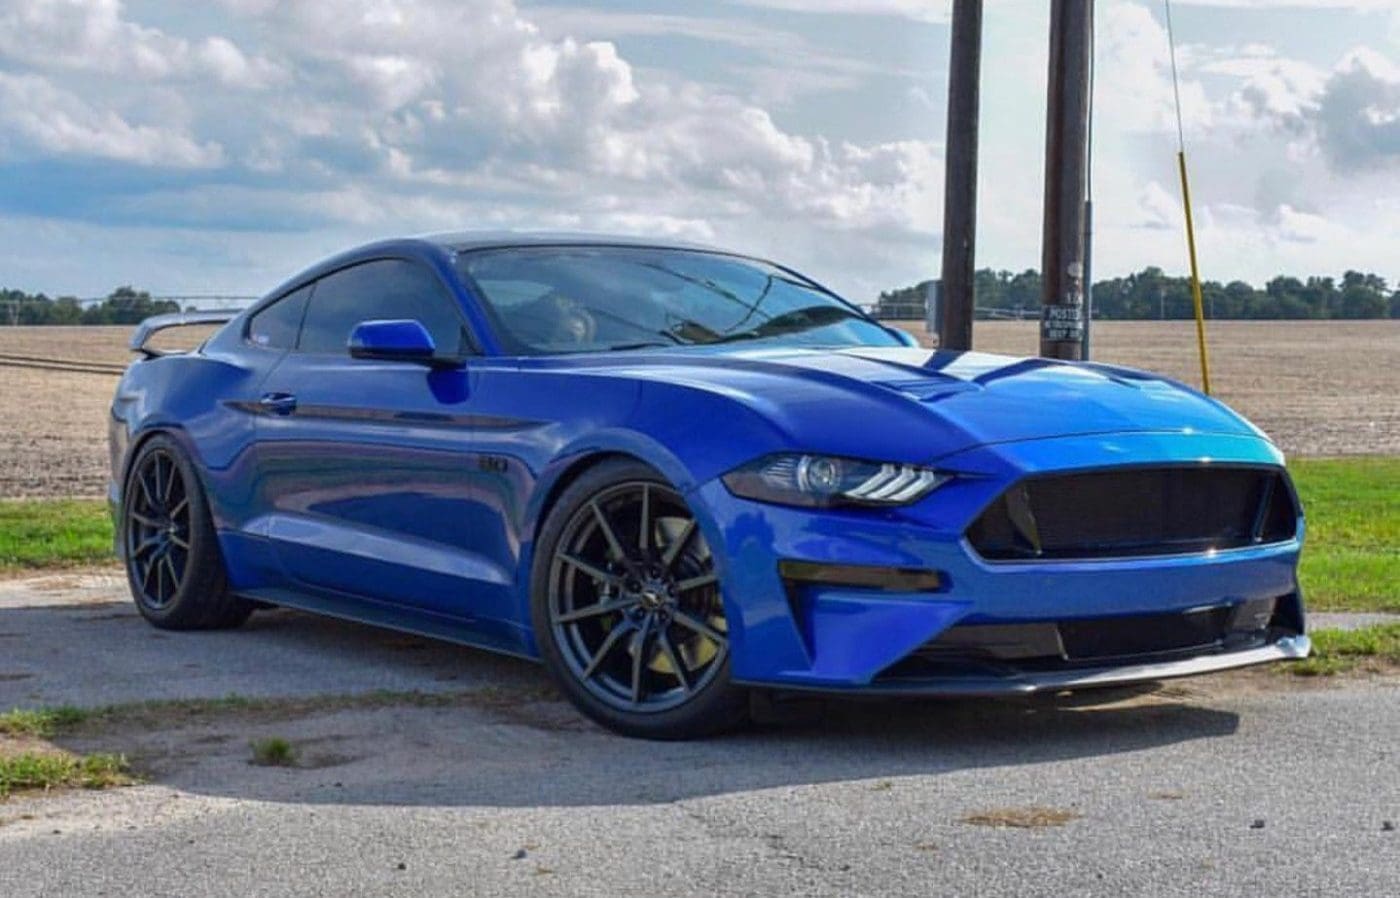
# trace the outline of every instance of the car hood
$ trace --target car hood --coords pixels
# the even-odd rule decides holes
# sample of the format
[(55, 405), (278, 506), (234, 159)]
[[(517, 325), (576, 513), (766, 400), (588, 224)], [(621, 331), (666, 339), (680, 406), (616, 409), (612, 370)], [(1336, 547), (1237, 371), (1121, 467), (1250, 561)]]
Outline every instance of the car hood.
[(753, 347), (738, 351), (723, 352), (680, 350), (613, 355), (606, 367), (622, 369), (653, 384), (681, 386), (722, 393), (761, 414), (796, 444), (814, 450), (877, 453), (881, 458), (930, 460), (979, 445), (1065, 436), (1141, 432), (1262, 436), (1261, 432), (1224, 405), (1175, 381), (1129, 368), (1037, 358), (1019, 358), (976, 352), (933, 351), (914, 347), (861, 347), (835, 351)]

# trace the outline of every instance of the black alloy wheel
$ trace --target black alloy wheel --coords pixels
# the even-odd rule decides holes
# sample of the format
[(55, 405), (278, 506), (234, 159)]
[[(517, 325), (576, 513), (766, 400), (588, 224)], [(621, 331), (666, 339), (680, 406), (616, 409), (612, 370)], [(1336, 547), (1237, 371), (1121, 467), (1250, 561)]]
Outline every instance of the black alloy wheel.
[(536, 631), (547, 662), (579, 708), (606, 725), (627, 734), (656, 738), (683, 738), (715, 732), (736, 723), (742, 694), (728, 685), (729, 637), (715, 558), (682, 496), (647, 468), (631, 462), (616, 462), (591, 471), (565, 493), (546, 527), (535, 569), (544, 582), (536, 582)]
[(173, 457), (165, 449), (157, 449), (143, 454), (139, 466), (133, 470), (130, 484), (135, 490), (128, 507), (125, 550), (131, 566), (133, 588), (138, 591), (137, 600), (149, 608), (158, 610), (168, 607), (184, 582), (190, 560), (191, 510), (188, 488)]
[(167, 434), (157, 434), (142, 444), (131, 462), (124, 485), (121, 519), (121, 539), (129, 586), (138, 610), (153, 626), (172, 630), (228, 628), (242, 624), (254, 609), (254, 604), (231, 593), (214, 526), (197, 475), (179, 443)]

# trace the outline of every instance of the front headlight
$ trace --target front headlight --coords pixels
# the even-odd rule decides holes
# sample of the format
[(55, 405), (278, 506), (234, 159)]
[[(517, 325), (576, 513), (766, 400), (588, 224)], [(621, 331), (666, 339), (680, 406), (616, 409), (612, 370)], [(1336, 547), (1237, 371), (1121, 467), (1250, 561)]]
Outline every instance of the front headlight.
[(774, 503), (812, 507), (828, 507), (842, 505), (893, 506), (910, 504), (920, 499), (949, 479), (952, 475), (915, 465), (873, 462), (837, 457), (794, 453), (767, 456), (729, 472), (722, 479), (731, 492), (741, 497)]

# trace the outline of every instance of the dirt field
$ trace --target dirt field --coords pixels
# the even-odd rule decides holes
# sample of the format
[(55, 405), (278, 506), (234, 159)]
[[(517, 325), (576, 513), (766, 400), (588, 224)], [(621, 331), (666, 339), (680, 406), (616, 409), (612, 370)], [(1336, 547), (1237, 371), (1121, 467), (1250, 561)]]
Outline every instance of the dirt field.
[[(1400, 321), (1355, 322), (1215, 322), (1210, 325), (1212, 375), (1217, 394), (1271, 434), (1291, 455), (1400, 454)], [(0, 497), (102, 495), (106, 474), (106, 419), (115, 377), (0, 366), (5, 387), (0, 394)], [(1095, 359), (1158, 371), (1195, 385), (1199, 379), (1191, 322), (1109, 322), (1095, 325)], [(18, 328), (0, 327), (0, 353), (103, 362), (126, 362), (129, 327)], [(978, 349), (1021, 355), (1036, 353), (1036, 324), (1016, 322), (978, 322), (975, 332)]]

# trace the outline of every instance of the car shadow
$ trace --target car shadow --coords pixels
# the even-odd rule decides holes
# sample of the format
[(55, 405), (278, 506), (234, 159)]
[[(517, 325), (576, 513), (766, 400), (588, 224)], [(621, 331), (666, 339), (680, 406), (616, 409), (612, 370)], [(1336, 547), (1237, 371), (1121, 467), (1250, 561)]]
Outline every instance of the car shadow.
[[(887, 700), (806, 702), (765, 714), (766, 722), (713, 740), (662, 744), (621, 738), (587, 722), (553, 692), (542, 669), (531, 663), (383, 630), (284, 611), (260, 613), (240, 632), (162, 633), (148, 628), (127, 602), (0, 608), (0, 707), (120, 705), (127, 710), (100, 716), (53, 738), (56, 745), (78, 752), (124, 752), (144, 780), (188, 792), (230, 798), (294, 803), (515, 807), (647, 804), (755, 790), (948, 774), (972, 769), (1029, 766), (1163, 749), (1186, 742), (1232, 735), (1240, 723), (1228, 696), (1188, 689), (1118, 691), (1033, 700)], [(254, 764), (253, 742), (286, 739), (295, 755), (286, 767)], [(188, 702), (233, 695), (256, 701)]]

